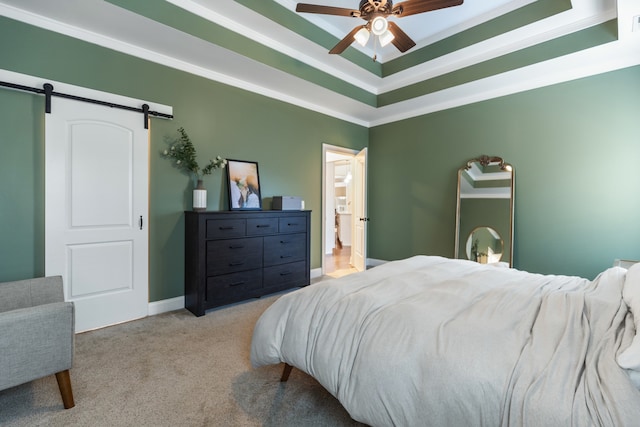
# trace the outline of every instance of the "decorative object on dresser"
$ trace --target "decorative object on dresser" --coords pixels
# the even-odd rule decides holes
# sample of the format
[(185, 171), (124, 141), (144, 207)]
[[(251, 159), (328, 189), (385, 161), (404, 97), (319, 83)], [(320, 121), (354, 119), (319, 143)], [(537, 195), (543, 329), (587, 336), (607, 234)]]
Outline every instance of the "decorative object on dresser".
[(178, 130), (180, 137), (172, 142), (170, 148), (164, 150), (162, 154), (165, 157), (174, 160), (174, 166), (184, 171), (197, 181), (196, 186), (193, 191), (193, 209), (197, 211), (202, 211), (206, 210), (207, 204), (207, 192), (203, 185), (203, 176), (211, 174), (213, 170), (220, 168), (224, 168), (228, 161), (220, 156), (210, 160), (204, 168), (200, 168), (198, 163), (196, 150), (191, 141), (184, 128), (180, 127)]
[(235, 160), (228, 159), (227, 176), (229, 203), (230, 210), (261, 210), (262, 204), (259, 181), (258, 164), (254, 162)]
[(290, 288), (306, 286), (310, 283), (310, 211), (273, 211), (224, 212), (185, 212), (185, 307), (197, 316), (203, 316), (207, 309), (265, 295)]
[(300, 197), (292, 196), (273, 196), (272, 203), (272, 209), (277, 210), (304, 210), (304, 203)]

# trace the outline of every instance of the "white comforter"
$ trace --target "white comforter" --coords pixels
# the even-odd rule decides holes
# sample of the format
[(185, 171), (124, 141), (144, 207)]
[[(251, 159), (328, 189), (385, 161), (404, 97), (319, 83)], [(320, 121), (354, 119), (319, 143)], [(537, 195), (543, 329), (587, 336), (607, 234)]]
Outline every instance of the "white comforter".
[(340, 401), (354, 419), (373, 426), (591, 426), (640, 426), (640, 394), (616, 362), (616, 356), (630, 344), (635, 331), (632, 318), (622, 298), (625, 269), (610, 268), (593, 281), (573, 277), (540, 275), (438, 257), (417, 256), (405, 260), (388, 263), (367, 271), (338, 279), (324, 281), (282, 296), (262, 316), (256, 325), (252, 341), (251, 360), (254, 367), (285, 362), (313, 376)]

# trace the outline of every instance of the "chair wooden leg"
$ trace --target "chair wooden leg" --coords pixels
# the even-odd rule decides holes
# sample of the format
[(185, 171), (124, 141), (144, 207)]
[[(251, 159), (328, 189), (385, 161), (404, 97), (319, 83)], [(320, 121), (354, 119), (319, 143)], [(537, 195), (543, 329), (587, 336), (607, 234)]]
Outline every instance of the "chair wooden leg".
[(75, 406), (72, 389), (69, 372), (69, 370), (64, 370), (66, 371), (59, 372), (55, 374), (65, 409), (69, 409)]
[(284, 369), (281, 378), (280, 382), (286, 382), (291, 372), (293, 367), (290, 365), (285, 363)]

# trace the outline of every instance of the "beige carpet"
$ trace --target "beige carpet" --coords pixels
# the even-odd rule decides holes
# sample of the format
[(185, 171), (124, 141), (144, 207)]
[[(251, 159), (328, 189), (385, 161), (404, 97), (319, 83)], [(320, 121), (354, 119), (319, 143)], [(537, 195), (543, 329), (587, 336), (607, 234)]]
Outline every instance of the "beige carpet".
[(55, 377), (49, 377), (0, 392), (0, 426), (285, 426), (353, 426), (360, 425), (352, 420), (342, 406), (312, 378), (294, 369), (288, 382), (279, 383), (282, 365), (252, 369), (249, 360), (250, 342), (254, 324), (260, 315), (280, 295), (275, 295), (213, 310), (198, 319), (185, 309), (77, 335), (74, 365), (71, 376), (76, 406), (68, 410), (63, 409)]

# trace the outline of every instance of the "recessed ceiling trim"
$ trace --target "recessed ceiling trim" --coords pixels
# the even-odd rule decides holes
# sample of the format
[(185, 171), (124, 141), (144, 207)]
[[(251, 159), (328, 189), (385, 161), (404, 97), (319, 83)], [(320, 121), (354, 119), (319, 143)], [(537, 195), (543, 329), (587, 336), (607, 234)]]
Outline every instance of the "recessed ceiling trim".
[(447, 54), (453, 51), (461, 49), (518, 29), (549, 18), (572, 9), (572, 3), (568, 0), (538, 0), (485, 22), (480, 22), (448, 37), (398, 58), (383, 65), (383, 76), (390, 76), (400, 71)]
[(467, 67), (460, 67), (447, 74), (443, 74), (431, 79), (426, 79), (412, 85), (404, 86), (394, 91), (383, 93), (378, 98), (378, 105), (380, 106), (402, 101), (417, 96), (460, 84), (531, 65), (535, 63), (566, 55), (566, 54), (610, 42), (615, 40), (615, 19), (599, 25), (558, 37), (551, 38), (543, 43), (533, 43), (528, 47), (510, 52), (504, 55), (482, 61)]
[[(216, 22), (251, 38), (265, 46), (295, 57), (311, 66), (340, 79), (351, 76), (345, 81), (377, 96), (442, 75), (448, 74), (462, 67), (468, 67), (506, 54), (586, 27), (615, 17), (615, 10), (607, 10), (604, 14), (596, 7), (577, 7), (510, 32), (472, 45), (399, 72), (390, 77), (380, 78), (362, 70), (341, 56), (329, 55), (320, 47), (292, 31), (279, 26), (275, 28), (275, 24), (261, 15), (252, 11), (250, 7), (238, 6), (226, 12), (232, 14), (241, 13), (241, 17), (253, 25), (271, 33), (274, 37), (266, 37), (244, 25), (236, 25), (234, 19), (229, 19), (194, 0), (168, 0), (169, 2), (185, 8), (192, 13), (203, 16), (212, 22)], [(344, 69), (348, 69), (347, 73), (335, 73), (336, 69)], [(340, 87), (334, 86), (334, 90), (346, 94)], [(528, 1), (517, 5), (520, 6), (532, 3)], [(199, 0), (206, 4), (212, 0)], [(596, 15), (581, 17), (590, 13)], [(225, 18), (219, 21), (218, 16)], [(294, 3), (286, 6), (293, 7)]]
[[(539, 0), (518, 0), (513, 1), (482, 14), (476, 16), (457, 25), (451, 26), (444, 30), (430, 36), (417, 42), (416, 51), (445, 39), (450, 38), (456, 34), (487, 22), (518, 9), (522, 8)], [(390, 63), (403, 55), (401, 52), (393, 51), (388, 55), (384, 57), (385, 63)]]
[(586, 77), (629, 67), (640, 65), (640, 57), (637, 53), (640, 46), (639, 40), (625, 40), (613, 42), (522, 68), (450, 88), (402, 102), (378, 108), (375, 113), (377, 117), (369, 119), (371, 127), (395, 122), (469, 104), (483, 101)]
[[(0, 0), (0, 15), (133, 56), (276, 99), (333, 117), (367, 127), (381, 125), (475, 102), (640, 64), (640, 37), (632, 37), (523, 68), (383, 107), (375, 108), (313, 84), (240, 55), (129, 12), (124, 17), (139, 24), (138, 34), (161, 32), (165, 43), (188, 47), (193, 44), (193, 52), (179, 52), (179, 57), (168, 55), (166, 46), (156, 38), (139, 43), (140, 39), (126, 38), (119, 32), (120, 40), (73, 25), (3, 4), (6, 0)], [(93, 16), (82, 22), (82, 27), (91, 28), (91, 20), (118, 19), (112, 9), (124, 14), (125, 10), (103, 1), (85, 0), (81, 4), (88, 4)], [(638, 14), (638, 9), (628, 8), (629, 17)], [(109, 25), (109, 21), (105, 21), (102, 28)], [(198, 58), (191, 54), (198, 51)], [(39, 4), (33, 0), (30, 4)], [(16, 0), (15, 4), (23, 5)]]
[[(257, 42), (252, 39), (173, 4), (167, 1), (158, 1), (151, 4), (143, 0), (136, 1), (126, 0), (105, 0), (119, 9), (124, 16), (134, 16), (147, 19), (159, 25), (163, 25), (166, 29), (152, 34), (162, 35), (158, 39), (166, 44), (176, 38), (176, 34), (187, 34), (199, 39), (203, 42), (216, 46), (249, 58), (272, 68), (287, 72), (295, 77), (304, 79), (323, 87), (330, 88), (338, 93), (347, 95), (365, 104), (374, 106), (376, 102), (375, 95), (363, 89), (361, 84), (352, 84), (337, 77), (330, 72), (326, 72), (313, 67), (300, 60), (295, 56), (290, 56)], [(195, 52), (191, 49), (191, 61), (198, 63), (207, 62), (209, 58), (204, 57), (204, 53)], [(249, 16), (242, 15), (236, 18), (241, 21), (245, 20), (264, 19), (259, 15), (254, 14)], [(183, 56), (189, 45), (174, 52), (178, 56)], [(265, 25), (264, 28), (273, 28), (273, 23), (268, 21), (270, 25)], [(147, 40), (148, 44), (157, 44), (155, 40)], [(98, 0), (84, 0), (94, 4)], [(245, 8), (240, 8), (245, 12), (249, 10)], [(163, 50), (164, 45), (157, 48)], [(234, 9), (228, 9), (230, 14)], [(287, 33), (286, 29), (280, 32)]]
[(391, 77), (384, 78), (379, 88), (379, 95), (389, 92), (467, 67), (539, 44), (569, 34), (606, 22), (616, 17), (615, 10), (610, 9), (603, 12), (583, 17), (574, 17), (575, 11), (564, 12), (571, 16), (569, 20), (567, 15), (562, 16), (557, 15), (530, 25), (459, 50), (397, 73)]
[[(283, 27), (277, 25), (268, 19), (250, 9), (239, 5), (234, 2), (225, 3), (225, 7), (213, 10), (192, 0), (164, 0), (191, 13), (246, 37), (262, 45), (303, 62), (310, 66), (358, 87), (372, 94), (377, 94), (376, 84), (378, 79), (375, 75), (370, 81), (354, 76), (355, 72), (370, 74), (355, 65), (348, 66), (349, 72), (344, 71), (345, 65), (343, 61), (339, 66), (334, 66), (330, 61), (320, 60), (326, 53), (324, 48), (289, 30), (283, 35)], [(255, 31), (252, 26), (242, 24), (224, 15), (222, 11), (232, 14), (237, 17), (242, 16), (248, 21), (261, 30)]]

